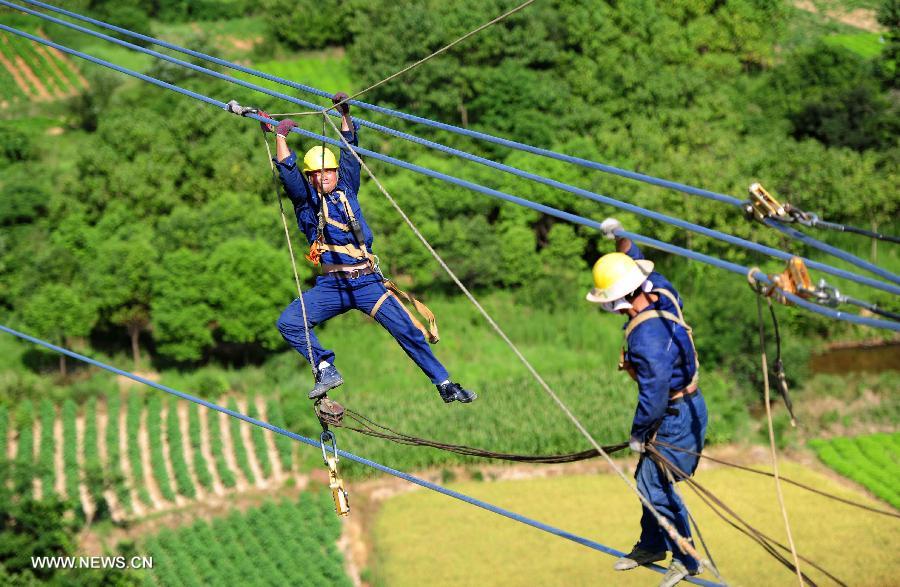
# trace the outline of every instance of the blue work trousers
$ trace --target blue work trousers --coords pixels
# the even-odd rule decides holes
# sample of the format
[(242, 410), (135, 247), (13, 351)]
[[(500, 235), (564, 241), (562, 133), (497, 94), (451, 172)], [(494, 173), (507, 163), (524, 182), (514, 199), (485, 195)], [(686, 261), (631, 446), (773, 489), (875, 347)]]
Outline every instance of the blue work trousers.
[[(375, 273), (354, 278), (325, 275), (318, 277), (315, 286), (303, 293), (313, 358), (308, 357), (308, 351), (300, 299), (296, 299), (283, 311), (277, 322), (277, 327), (287, 342), (313, 364), (317, 365), (324, 361), (334, 364), (335, 356), (334, 351), (323, 348), (313, 330), (315, 326), (351, 309), (356, 309), (369, 314), (383, 294), (387, 291), (380, 276)], [(431, 380), (436, 385), (449, 378), (448, 372), (435, 356), (421, 331), (412, 322), (409, 315), (395, 296), (389, 295), (383, 302), (374, 317), (397, 341), (407, 354)]]
[[(667, 412), (656, 434), (657, 440), (698, 453), (702, 452), (707, 424), (707, 408), (702, 394), (698, 391), (668, 405), (671, 410), (677, 410), (677, 415)], [(659, 513), (673, 523), (678, 533), (685, 538), (691, 538), (691, 533), (687, 507), (678, 495), (665, 472), (646, 455), (640, 459), (635, 475), (638, 488)], [(674, 557), (682, 562), (689, 571), (696, 571), (698, 563), (692, 556), (682, 553), (676, 544), (660, 526), (655, 517), (647, 508), (643, 507), (639, 546), (652, 552), (671, 551)], [(661, 446), (656, 446), (660, 453), (673, 464), (687, 474), (692, 475), (697, 468), (699, 457)]]

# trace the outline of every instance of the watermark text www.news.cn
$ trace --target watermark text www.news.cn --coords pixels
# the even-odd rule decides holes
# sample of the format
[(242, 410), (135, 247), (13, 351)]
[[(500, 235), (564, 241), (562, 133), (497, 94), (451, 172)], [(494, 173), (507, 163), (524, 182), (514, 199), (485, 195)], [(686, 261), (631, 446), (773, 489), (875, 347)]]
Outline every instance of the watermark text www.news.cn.
[(31, 564), (34, 569), (115, 569), (123, 570), (132, 569), (153, 569), (153, 557), (139, 556), (126, 557), (122, 556), (69, 556), (67, 557), (31, 557)]

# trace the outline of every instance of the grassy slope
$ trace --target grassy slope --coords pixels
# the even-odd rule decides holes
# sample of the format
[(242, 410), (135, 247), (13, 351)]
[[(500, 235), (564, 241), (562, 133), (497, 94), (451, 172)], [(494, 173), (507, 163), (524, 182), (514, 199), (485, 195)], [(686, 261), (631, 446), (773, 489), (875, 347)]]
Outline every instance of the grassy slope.
[[(613, 558), (430, 492), (419, 491), (387, 500), (374, 525), (378, 585), (488, 585), (649, 585), (660, 579), (648, 571), (612, 572)], [(492, 483), (463, 483), (452, 487), (621, 550), (628, 550), (639, 533), (640, 505), (615, 476), (600, 475)], [(786, 486), (784, 490), (798, 550), (852, 585), (894, 585), (900, 536), (894, 519), (865, 513)], [(691, 495), (685, 497), (728, 584), (788, 585), (793, 576), (751, 542), (719, 520)], [(771, 479), (723, 469), (701, 472), (697, 479), (767, 534), (783, 542), (785, 534)], [(830, 479), (794, 463), (782, 463), (782, 474), (849, 498), (872, 501)], [(878, 556), (858, 556), (861, 552), (882, 553)], [(822, 576), (812, 571), (811, 576), (818, 581)]]

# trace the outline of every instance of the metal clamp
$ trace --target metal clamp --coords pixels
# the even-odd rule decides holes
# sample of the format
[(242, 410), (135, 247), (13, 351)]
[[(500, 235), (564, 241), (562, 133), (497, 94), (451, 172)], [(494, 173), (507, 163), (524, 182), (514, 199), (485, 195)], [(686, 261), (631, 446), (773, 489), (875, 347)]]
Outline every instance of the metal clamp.
[(257, 114), (259, 111), (259, 109), (252, 107), (245, 107), (240, 105), (236, 100), (232, 99), (226, 105), (224, 109), (234, 114), (241, 116), (245, 116), (248, 114)]
[(743, 209), (748, 220), (755, 220), (762, 223), (769, 218), (774, 218), (780, 220), (791, 221), (791, 218), (785, 209), (786, 208), (765, 190), (760, 183), (756, 182), (749, 186), (749, 200), (744, 204)]

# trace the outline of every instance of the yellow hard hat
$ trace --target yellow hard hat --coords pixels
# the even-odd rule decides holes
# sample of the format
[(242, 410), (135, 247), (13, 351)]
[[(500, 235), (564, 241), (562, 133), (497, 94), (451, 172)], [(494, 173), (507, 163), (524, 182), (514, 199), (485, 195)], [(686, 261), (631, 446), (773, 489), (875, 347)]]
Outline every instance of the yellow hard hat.
[(592, 270), (593, 274), (594, 288), (587, 293), (586, 298), (589, 302), (600, 303), (610, 302), (622, 298), (637, 289), (647, 278), (653, 269), (653, 262), (646, 260), (635, 260), (623, 253), (616, 252), (605, 255), (595, 263)]
[(324, 166), (323, 163), (323, 147), (320, 145), (312, 148), (307, 151), (304, 157), (304, 165), (303, 172), (306, 173), (323, 169), (337, 169), (338, 165), (337, 160), (333, 152), (327, 148), (324, 149)]

